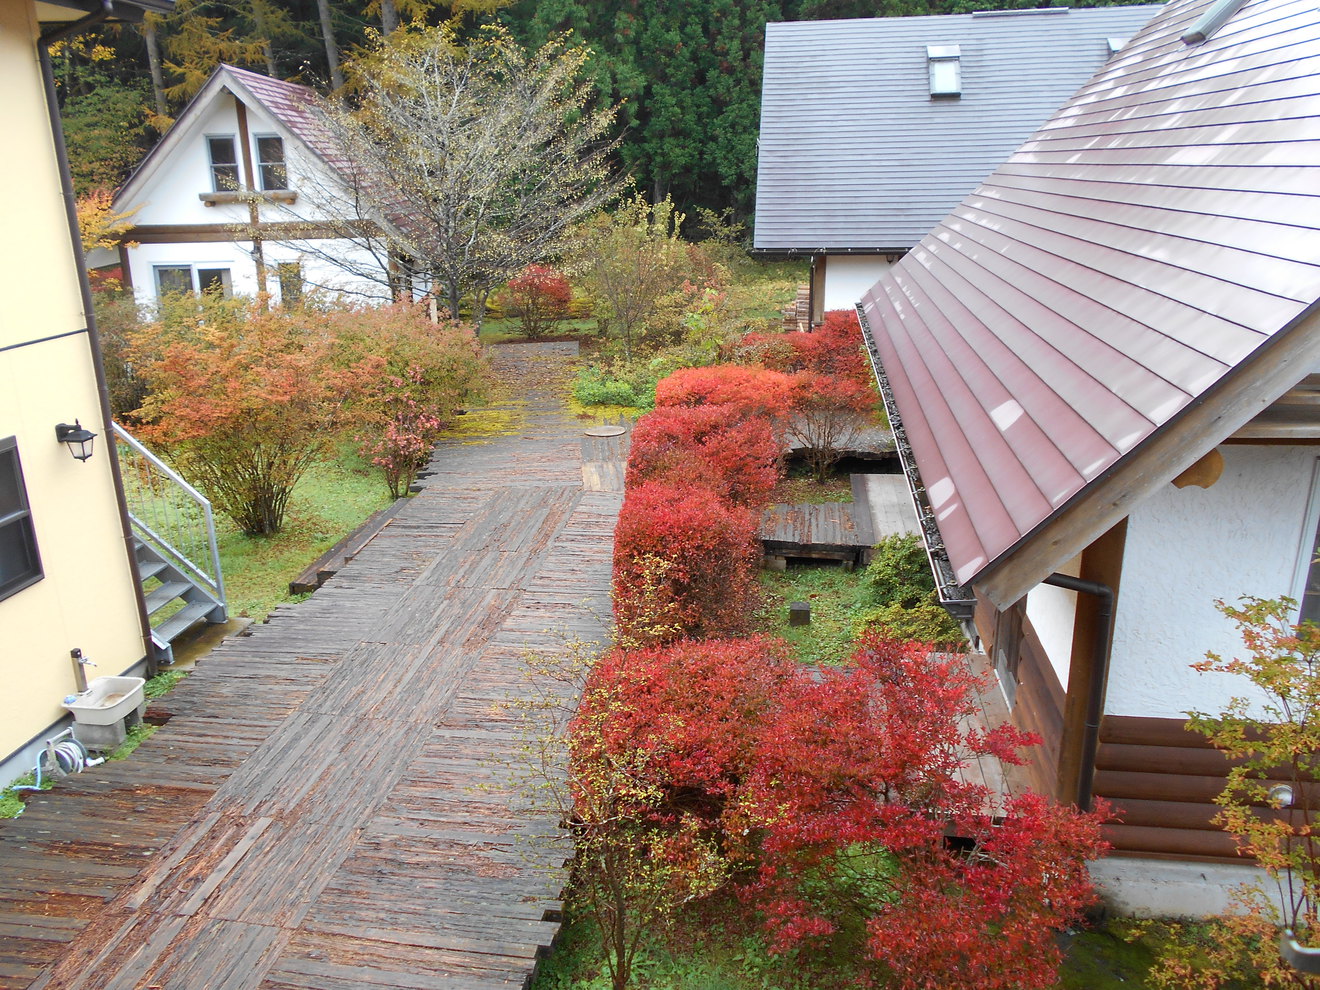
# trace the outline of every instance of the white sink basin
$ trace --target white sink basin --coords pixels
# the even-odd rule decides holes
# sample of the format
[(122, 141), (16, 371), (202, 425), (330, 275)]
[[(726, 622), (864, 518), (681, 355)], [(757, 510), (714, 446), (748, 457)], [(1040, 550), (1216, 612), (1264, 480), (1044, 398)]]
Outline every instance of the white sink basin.
[(102, 676), (91, 680), (87, 691), (75, 696), (73, 701), (64, 703), (63, 707), (72, 713), (76, 722), (92, 725), (110, 725), (120, 720), (144, 702), (144, 679), (139, 677), (121, 676)]

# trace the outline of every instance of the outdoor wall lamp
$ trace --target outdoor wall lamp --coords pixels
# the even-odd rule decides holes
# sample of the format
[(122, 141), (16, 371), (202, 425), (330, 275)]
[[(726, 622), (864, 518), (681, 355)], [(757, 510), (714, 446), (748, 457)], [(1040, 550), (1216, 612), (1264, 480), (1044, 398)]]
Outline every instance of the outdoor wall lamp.
[(79, 420), (75, 419), (75, 424), (71, 426), (67, 424), (59, 424), (55, 427), (56, 437), (59, 442), (67, 444), (71, 454), (75, 459), (84, 462), (92, 456), (94, 438), (98, 435), (80, 426)]

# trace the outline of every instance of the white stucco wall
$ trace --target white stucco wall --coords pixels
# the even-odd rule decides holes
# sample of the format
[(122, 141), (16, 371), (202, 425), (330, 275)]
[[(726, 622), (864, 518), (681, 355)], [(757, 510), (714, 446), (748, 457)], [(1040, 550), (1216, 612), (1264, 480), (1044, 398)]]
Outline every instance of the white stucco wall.
[(824, 310), (853, 309), (863, 296), (879, 279), (890, 265), (884, 255), (827, 255), (825, 270), (825, 289)]
[[(155, 268), (162, 265), (189, 265), (195, 268), (230, 268), (234, 295), (254, 296), (257, 291), (256, 264), (251, 254), (252, 242), (231, 242), (143, 244), (129, 250), (129, 266), (135, 297), (140, 305), (150, 308), (155, 306), (157, 299)], [(331, 295), (343, 295), (347, 301), (389, 301), (388, 289), (381, 282), (356, 276), (319, 256), (305, 252), (304, 245), (267, 241), (263, 246), (268, 275), (268, 291), (279, 301), (279, 284), (276, 267), (279, 263), (297, 261), (302, 264), (306, 291), (316, 290)], [(367, 254), (349, 242), (336, 242), (336, 252), (346, 259), (356, 258), (364, 267), (373, 263)]]
[[(1042, 584), (1033, 589), (1027, 596), (1026, 614), (1062, 686), (1066, 689), (1070, 667), (1076, 610), (1077, 593), (1061, 588)], [(1062, 573), (1075, 577), (1079, 576), (1081, 560), (1079, 556), (1057, 570)]]
[(1116, 619), (1106, 710), (1109, 714), (1181, 718), (1190, 710), (1217, 711), (1229, 696), (1253, 696), (1248, 683), (1238, 678), (1197, 673), (1188, 667), (1211, 650), (1226, 656), (1240, 655), (1243, 647), (1234, 626), (1215, 609), (1216, 598), (1232, 602), (1243, 595), (1299, 597), (1297, 581), (1299, 554), (1310, 554), (1315, 524), (1307, 531), (1307, 515), (1318, 450), (1312, 447), (1225, 445), (1219, 449), (1226, 463), (1222, 478), (1210, 489), (1166, 487), (1142, 504), (1130, 517)]
[[(121, 206), (126, 209), (138, 208), (132, 219), (136, 225), (233, 225), (239, 230), (251, 221), (247, 204), (205, 205), (199, 195), (213, 191), (207, 136), (239, 136), (237, 111), (232, 96), (223, 92), (207, 108), (183, 121), (168, 153), (158, 155), (130, 186), (137, 189)], [(275, 265), (283, 261), (300, 261), (307, 289), (343, 295), (354, 301), (388, 301), (389, 294), (383, 278), (364, 277), (356, 272), (383, 270), (372, 256), (353, 242), (320, 239), (301, 242), (266, 241), (263, 246), (268, 272), (268, 289), (278, 301), (279, 291)], [(155, 267), (162, 265), (189, 265), (196, 268), (229, 268), (234, 294), (252, 296), (258, 291), (251, 241), (158, 243), (142, 243), (128, 249), (130, 276), (138, 303), (151, 308), (157, 301)], [(290, 189), (298, 194), (297, 202), (288, 207), (270, 203), (260, 204), (260, 216), (264, 222), (315, 221), (344, 212), (335, 199), (341, 187), (331, 172), (290, 133), (256, 104), (248, 105), (248, 127), (255, 156), (256, 136), (275, 134), (283, 137)], [(115, 259), (97, 256), (93, 264), (113, 264)], [(332, 256), (345, 261), (341, 266), (327, 259)]]

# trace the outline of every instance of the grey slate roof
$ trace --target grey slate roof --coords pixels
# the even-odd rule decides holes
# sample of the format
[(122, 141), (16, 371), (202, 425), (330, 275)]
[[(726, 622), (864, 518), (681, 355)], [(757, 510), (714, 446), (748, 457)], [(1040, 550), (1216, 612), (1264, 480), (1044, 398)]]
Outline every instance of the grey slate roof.
[[(1160, 4), (1071, 10), (1064, 8), (979, 14), (778, 23), (767, 24), (754, 245), (768, 250), (904, 250), (914, 245), (1104, 65), (1110, 54), (1108, 39), (1133, 37), (1161, 8)], [(926, 45), (955, 45), (961, 48), (962, 97), (933, 99), (929, 93)]]

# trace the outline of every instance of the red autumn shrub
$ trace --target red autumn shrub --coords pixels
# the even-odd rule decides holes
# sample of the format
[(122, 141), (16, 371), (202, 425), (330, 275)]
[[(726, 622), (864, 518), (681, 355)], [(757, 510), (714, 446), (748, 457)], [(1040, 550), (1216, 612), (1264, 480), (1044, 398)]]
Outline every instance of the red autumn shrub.
[(659, 383), (656, 390), (656, 407), (715, 405), (730, 405), (747, 414), (762, 414), (780, 420), (787, 415), (792, 403), (792, 385), (788, 377), (781, 373), (760, 368), (737, 365), (710, 366), (680, 369)]
[(626, 482), (628, 490), (653, 479), (683, 486), (689, 484), (705, 487), (730, 500), (752, 507), (764, 506), (778, 480), (781, 449), (767, 418), (742, 416), (737, 409), (722, 405), (660, 408), (642, 417), (633, 429)]
[(533, 263), (506, 284), (505, 307), (509, 314), (519, 318), (522, 330), (528, 336), (534, 338), (544, 335), (554, 323), (567, 315), (572, 299), (572, 288), (566, 277), (554, 268)]
[(795, 352), (792, 370), (813, 372), (855, 382), (861, 385), (870, 385), (873, 377), (869, 361), (865, 353), (860, 325), (855, 312), (851, 310), (834, 310), (824, 314), (822, 324), (805, 333), (791, 333), (785, 335)]
[[(758, 636), (739, 640), (688, 640), (631, 650), (614, 649), (599, 660), (588, 682), (571, 728), (575, 761), (630, 761), (649, 787), (644, 791), (656, 801), (615, 811), (639, 816), (651, 824), (673, 827), (684, 814), (699, 818), (704, 829), (712, 826), (755, 758), (759, 730), (777, 707), (780, 690), (799, 673), (781, 641)], [(578, 775), (581, 781), (600, 781), (598, 774)]]
[(734, 363), (759, 366), (767, 369), (786, 373), (793, 371), (796, 353), (791, 341), (798, 334), (781, 332), (752, 331), (745, 334), (728, 348), (728, 359)]
[[(685, 642), (609, 653), (594, 671), (572, 727), (573, 780), (598, 832), (617, 829), (624, 840), (653, 834), (647, 848), (666, 850), (670, 836), (701, 849), (706, 886), (732, 881), (768, 928), (773, 952), (817, 948), (861, 956), (860, 983), (905, 989), (1052, 987), (1059, 959), (1053, 933), (1076, 919), (1093, 895), (1085, 863), (1103, 851), (1098, 829), (1105, 810), (1085, 816), (1030, 793), (1010, 798), (993, 818), (986, 787), (962, 780), (960, 766), (988, 752), (1006, 758), (1032, 739), (1010, 728), (979, 735), (964, 728), (976, 684), (962, 657), (932, 656), (926, 646), (873, 639), (864, 642), (849, 667), (814, 674), (792, 664), (773, 640)], [(675, 858), (665, 882), (682, 880), (684, 867)], [(723, 867), (711, 868), (713, 854), (723, 856)]]
[(1060, 956), (1052, 934), (1074, 921), (1093, 897), (1085, 862), (1104, 851), (1098, 829), (1106, 811), (1083, 815), (1030, 794), (1008, 799), (999, 821), (990, 814), (988, 789), (961, 779), (959, 767), (985, 753), (1011, 759), (1019, 746), (1039, 741), (1008, 726), (986, 734), (967, 731), (962, 720), (974, 707), (974, 680), (961, 657), (931, 656), (928, 647), (867, 638), (847, 670), (825, 672), (822, 681), (784, 692), (782, 709), (740, 797), (740, 831), (761, 831), (760, 869), (743, 894), (763, 914), (777, 950), (826, 941), (856, 928), (860, 906), (870, 979), (899, 989), (1053, 987)]
[(661, 642), (684, 637), (713, 637), (735, 635), (747, 629), (755, 600), (760, 547), (754, 518), (748, 510), (730, 504), (708, 489), (651, 481), (628, 491), (615, 532), (613, 595), (615, 615), (620, 639), (637, 643)]

